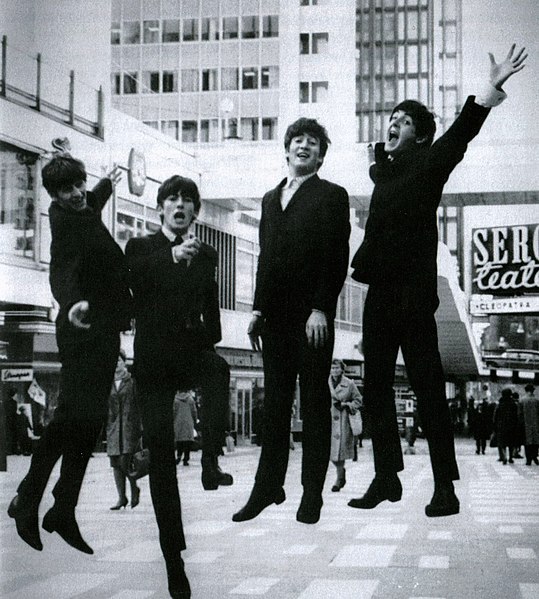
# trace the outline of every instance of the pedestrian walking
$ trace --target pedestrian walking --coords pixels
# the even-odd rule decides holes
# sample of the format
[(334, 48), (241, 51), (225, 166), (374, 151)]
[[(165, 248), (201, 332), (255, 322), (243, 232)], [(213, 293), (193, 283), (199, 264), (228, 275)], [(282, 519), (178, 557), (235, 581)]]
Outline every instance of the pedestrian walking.
[(487, 443), (491, 436), (493, 428), (493, 411), (490, 403), (489, 403), (485, 397), (480, 403), (472, 408), (469, 417), (471, 426), (476, 444), (476, 455), (484, 455)]
[(353, 508), (372, 509), (385, 500), (393, 502), (401, 500), (402, 488), (398, 475), (404, 466), (397, 422), (394, 388), (395, 367), (399, 346), (402, 351), (410, 384), (417, 398), (419, 419), (428, 442), (434, 480), (434, 493), (424, 512), (430, 517), (445, 516), (458, 513), (460, 506), (452, 482), (459, 478), (450, 413), (445, 392), (445, 380), (439, 351), (435, 315), (439, 302), (437, 294), (437, 251), (438, 247), (437, 212), (445, 183), (455, 167), (463, 158), (469, 143), (479, 132), (491, 108), (506, 97), (501, 88), (510, 76), (524, 68), (525, 50), (516, 51), (513, 45), (504, 61), (498, 64), (490, 54), (490, 83), (485, 94), (468, 98), (455, 122), (436, 142), (432, 143), (436, 128), (434, 116), (425, 106), (414, 100), (406, 100), (395, 107), (391, 115), (386, 143), (376, 144), (370, 174), (375, 184), (363, 241), (352, 262), (353, 279), (369, 285), (363, 315), (364, 403), (373, 445), (375, 476), (365, 495), (348, 503)]
[(346, 484), (345, 460), (354, 458), (354, 432), (352, 428), (350, 418), (355, 418), (356, 423), (361, 423), (361, 416), (362, 398), (354, 382), (344, 375), (345, 365), (342, 360), (334, 359), (331, 366), (329, 381), (328, 381), (332, 400), (331, 413), (332, 422), (330, 459), (336, 468), (337, 473), (336, 480), (332, 488), (332, 492), (339, 492)]
[(494, 412), (494, 429), (496, 433), (496, 438), (498, 446), (499, 459), (505, 466), (508, 462), (513, 464), (513, 451), (517, 441), (518, 433), (518, 414), (517, 407), (512, 398), (513, 393), (510, 388), (503, 389), (497, 406)]
[(526, 463), (528, 465), (534, 464), (539, 465), (538, 453), (539, 445), (539, 399), (535, 394), (535, 388), (533, 384), (527, 384), (525, 387), (525, 394), (521, 401), (520, 407), (521, 411), (521, 417), (524, 427), (524, 439)]
[(318, 176), (317, 172), (323, 163), (330, 142), (326, 131), (315, 119), (301, 118), (289, 126), (285, 135), (285, 153), (288, 164), (288, 177), (263, 197), (259, 235), (260, 245), (252, 319), (249, 325), (248, 334), (254, 351), (262, 351), (265, 382), (264, 423), (261, 454), (251, 494), (245, 506), (232, 516), (233, 521), (238, 522), (253, 519), (269, 505), (285, 501), (284, 484), (290, 450), (290, 417), (298, 373), (302, 410), (302, 476), (303, 496), (295, 517), (299, 522), (311, 524), (319, 520), (322, 503), (322, 492), (329, 462), (331, 438), (330, 395), (327, 382), (329, 374), (334, 343), (334, 322), (337, 300), (346, 276), (349, 250), (348, 243), (350, 232), (348, 195), (345, 189)]
[(189, 466), (190, 454), (193, 444), (195, 436), (194, 431), (195, 425), (198, 419), (196, 404), (191, 390), (187, 391), (179, 391), (175, 394), (173, 409), (174, 427), (176, 450), (177, 453), (176, 464), (179, 464), (183, 456), (183, 466)]
[(101, 213), (119, 178), (119, 171), (115, 167), (90, 193), (86, 191), (86, 171), (84, 163), (64, 153), (54, 157), (42, 170), (42, 183), (52, 199), (49, 212), (52, 239), (51, 246), (50, 282), (53, 295), (60, 307), (56, 323), (56, 337), (61, 365), (58, 405), (33, 454), (30, 469), (18, 488), (18, 493), (9, 506), (8, 513), (15, 520), (19, 536), (34, 549), (43, 550), (38, 525), (38, 508), (51, 473), (58, 459), (62, 457), (60, 476), (53, 492), (55, 503), (43, 518), (43, 528), (50, 533), (57, 532), (68, 544), (89, 555), (94, 552), (82, 537), (75, 516), (75, 510), (88, 461), (107, 417), (107, 404), (116, 366), (120, 343), (120, 331), (130, 329), (132, 310), (127, 265), (123, 253), (102, 221)]
[(16, 434), (18, 453), (26, 456), (30, 456), (32, 452), (32, 444), (30, 435), (33, 431), (32, 425), (26, 411), (26, 404), (21, 404), (18, 409), (16, 417)]
[(126, 355), (124, 351), (120, 350), (109, 400), (108, 417), (106, 431), (107, 451), (113, 471), (114, 479), (118, 495), (118, 502), (109, 509), (115, 511), (126, 507), (128, 503), (126, 492), (126, 481), (129, 482), (131, 497), (131, 508), (135, 508), (140, 502), (140, 490), (135, 479), (129, 476), (129, 468), (133, 454), (137, 451), (140, 445), (142, 430), (140, 417), (135, 395), (135, 386), (134, 381), (126, 366)]

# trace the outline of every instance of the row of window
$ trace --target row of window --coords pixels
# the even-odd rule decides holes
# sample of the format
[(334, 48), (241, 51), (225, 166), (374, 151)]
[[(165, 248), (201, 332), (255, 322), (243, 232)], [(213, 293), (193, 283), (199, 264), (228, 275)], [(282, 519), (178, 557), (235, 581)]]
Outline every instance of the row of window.
[(383, 11), (378, 11), (373, 15), (369, 12), (361, 13), (358, 19), (356, 29), (356, 39), (368, 44), (373, 40), (385, 40), (414, 41), (419, 39), (423, 40), (428, 37), (428, 17), (427, 8), (418, 10), (412, 10), (393, 12)]
[(227, 40), (240, 38), (245, 39), (270, 38), (279, 37), (279, 15), (252, 15), (240, 17), (233, 16), (220, 18), (216, 17), (152, 20), (112, 22), (111, 29), (111, 44), (140, 44), (165, 43)]
[(219, 119), (180, 120), (142, 121), (147, 125), (177, 140), (181, 139), (182, 143), (207, 143), (216, 142), (231, 136), (240, 138), (245, 141), (274, 140), (277, 136), (277, 129), (278, 121), (277, 117), (243, 117), (239, 118), (221, 119), (221, 135), (219, 135)]
[(428, 48), (427, 44), (416, 44), (396, 45), (391, 43), (387, 43), (382, 46), (376, 46), (373, 48), (363, 49), (359, 48), (359, 58), (356, 59), (356, 70), (358, 74), (365, 75), (371, 74), (379, 75), (383, 72), (387, 74), (394, 74), (395, 72), (411, 74), (416, 73), (422, 73), (427, 77), (428, 69)]
[(198, 69), (190, 69), (159, 71), (142, 71), (140, 74), (136, 71), (120, 73), (116, 72), (111, 74), (111, 86), (113, 95), (147, 93), (175, 93), (179, 91), (183, 92), (252, 90), (259, 89), (274, 89), (279, 87), (279, 66), (245, 67), (241, 69), (234, 67)]

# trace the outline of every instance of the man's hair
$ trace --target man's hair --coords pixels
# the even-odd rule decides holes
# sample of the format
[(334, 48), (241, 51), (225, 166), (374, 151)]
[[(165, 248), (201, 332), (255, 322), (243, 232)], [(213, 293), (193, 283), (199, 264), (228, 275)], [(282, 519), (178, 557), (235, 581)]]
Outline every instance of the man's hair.
[(41, 172), (43, 185), (47, 191), (51, 196), (56, 195), (61, 188), (67, 185), (71, 185), (77, 182), (82, 181), (86, 182), (87, 175), (84, 163), (68, 154), (64, 154), (53, 157), (43, 168)]
[(345, 368), (345, 364), (342, 360), (338, 359), (333, 359), (331, 363), (333, 365), (338, 365), (343, 371), (344, 373)]
[(530, 383), (525, 386), (525, 391), (528, 393), (534, 393), (535, 388), (533, 384)]
[(508, 388), (504, 388), (501, 393), (502, 397), (502, 398), (507, 399), (512, 398), (513, 394), (513, 393), (512, 389)]
[(314, 119), (302, 117), (297, 120), (288, 127), (285, 134), (284, 143), (284, 148), (288, 151), (292, 138), (307, 134), (318, 139), (320, 143), (320, 157), (324, 158), (326, 154), (328, 147), (331, 142), (326, 129)]
[(193, 201), (196, 213), (199, 212), (201, 205), (200, 193), (196, 184), (193, 180), (178, 175), (174, 175), (162, 183), (158, 190), (157, 197), (157, 205), (162, 206), (167, 197), (181, 195), (183, 199), (189, 198)]
[(397, 111), (402, 111), (411, 117), (415, 127), (416, 136), (419, 138), (427, 138), (420, 144), (423, 146), (428, 147), (432, 144), (436, 130), (436, 125), (433, 113), (429, 111), (425, 105), (415, 100), (405, 100), (394, 107), (392, 115)]

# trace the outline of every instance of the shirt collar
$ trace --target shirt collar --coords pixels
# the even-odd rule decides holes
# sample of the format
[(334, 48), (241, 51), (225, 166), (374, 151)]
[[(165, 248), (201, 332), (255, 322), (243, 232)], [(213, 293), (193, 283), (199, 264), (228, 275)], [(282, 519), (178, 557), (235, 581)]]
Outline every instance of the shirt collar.
[[(170, 242), (174, 242), (176, 239), (177, 237), (178, 236), (163, 227), (161, 228), (161, 232)], [(183, 235), (182, 238), (183, 240)]]
[(301, 186), (301, 184), (316, 174), (316, 172), (315, 172), (302, 176), (298, 176), (294, 177), (290, 175), (288, 175), (286, 182), (284, 186), (284, 189), (289, 189), (291, 186), (293, 181), (295, 181), (297, 187)]

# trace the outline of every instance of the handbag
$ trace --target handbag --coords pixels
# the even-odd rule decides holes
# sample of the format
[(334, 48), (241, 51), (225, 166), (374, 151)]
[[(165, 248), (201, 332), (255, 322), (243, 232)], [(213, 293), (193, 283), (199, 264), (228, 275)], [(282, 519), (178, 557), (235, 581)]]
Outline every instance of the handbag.
[(491, 436), (489, 446), (492, 448), (496, 448), (498, 447), (498, 443), (497, 434), (496, 432), (493, 432)]
[(356, 410), (355, 414), (348, 413), (348, 417), (352, 432), (354, 436), (358, 436), (362, 434), (363, 428), (362, 417), (360, 411)]
[(149, 449), (140, 447), (142, 448), (137, 451), (132, 455), (128, 470), (128, 474), (129, 478), (136, 480), (145, 476), (149, 474), (150, 453)]

